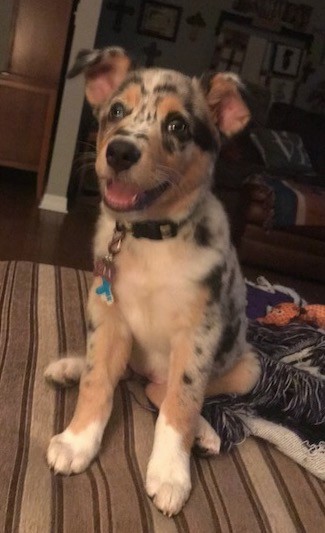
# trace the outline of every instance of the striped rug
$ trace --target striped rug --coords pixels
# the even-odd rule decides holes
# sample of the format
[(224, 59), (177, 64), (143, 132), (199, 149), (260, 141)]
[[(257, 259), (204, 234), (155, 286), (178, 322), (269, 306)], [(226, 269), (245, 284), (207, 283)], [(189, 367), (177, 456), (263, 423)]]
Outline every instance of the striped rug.
[(175, 519), (168, 519), (158, 512), (146, 496), (143, 483), (154, 432), (154, 414), (142, 407), (146, 402), (142, 389), (137, 383), (123, 382), (117, 390), (112, 418), (106, 431), (100, 456), (84, 474), (67, 478), (52, 475), (46, 466), (45, 453), (51, 435), (62, 430), (70, 419), (76, 400), (77, 389), (65, 391), (55, 390), (44, 383), (43, 372), (48, 363), (66, 351), (83, 352), (85, 343), (85, 306), (91, 274), (71, 269), (23, 262), (0, 262), (0, 316), (1, 320), (0, 363), (0, 532), (43, 533), (111, 533), (156, 533), (189, 532), (193, 533), (240, 532), (318, 533), (325, 530), (325, 485), (271, 447), (257, 440), (249, 439), (232, 452), (213, 459), (195, 459), (192, 463), (193, 493), (183, 511)]

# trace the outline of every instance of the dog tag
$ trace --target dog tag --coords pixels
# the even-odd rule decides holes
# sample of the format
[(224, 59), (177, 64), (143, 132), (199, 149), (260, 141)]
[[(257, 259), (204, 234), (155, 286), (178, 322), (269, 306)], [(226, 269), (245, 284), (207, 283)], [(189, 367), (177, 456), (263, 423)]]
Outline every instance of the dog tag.
[(112, 292), (111, 283), (104, 277), (102, 277), (102, 283), (96, 290), (96, 294), (98, 294), (101, 298), (104, 301), (109, 305), (111, 305), (114, 301), (114, 297)]
[(96, 294), (98, 294), (104, 302), (105, 301), (110, 306), (114, 301), (114, 297), (112, 291), (112, 282), (114, 275), (115, 269), (113, 263), (106, 257), (95, 262), (94, 273), (95, 276), (100, 276), (102, 280), (101, 284), (96, 290)]
[(105, 279), (109, 282), (111, 283), (113, 280), (115, 269), (113, 262), (109, 260), (110, 259), (106, 257), (97, 261), (96, 261), (94, 269), (94, 275), (96, 276), (100, 276)]
[(96, 290), (96, 293), (110, 306), (114, 301), (114, 297), (112, 291), (112, 284), (115, 273), (114, 257), (120, 252), (122, 242), (126, 234), (125, 230), (118, 229), (116, 225), (111, 242), (108, 244), (108, 254), (104, 257), (96, 261), (94, 267), (94, 276), (101, 277), (102, 283)]

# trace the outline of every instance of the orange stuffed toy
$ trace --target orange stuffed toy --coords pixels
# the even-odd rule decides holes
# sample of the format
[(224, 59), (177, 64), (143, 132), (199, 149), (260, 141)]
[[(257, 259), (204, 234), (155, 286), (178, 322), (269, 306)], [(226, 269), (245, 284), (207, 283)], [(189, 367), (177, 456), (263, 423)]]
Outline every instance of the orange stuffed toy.
[(264, 317), (257, 319), (258, 322), (262, 324), (269, 324), (283, 326), (294, 320), (317, 326), (317, 327), (325, 329), (325, 305), (314, 304), (302, 306), (299, 306), (293, 303), (280, 303), (271, 309), (271, 311)]

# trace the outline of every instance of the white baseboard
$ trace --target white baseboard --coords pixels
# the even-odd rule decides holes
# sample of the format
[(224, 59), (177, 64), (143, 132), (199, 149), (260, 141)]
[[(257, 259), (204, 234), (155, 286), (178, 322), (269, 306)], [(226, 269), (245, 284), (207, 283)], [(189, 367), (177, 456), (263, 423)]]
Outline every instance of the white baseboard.
[(41, 209), (58, 212), (63, 213), (67, 213), (67, 198), (62, 196), (49, 194), (46, 193), (43, 197), (43, 198), (39, 206), (40, 210)]

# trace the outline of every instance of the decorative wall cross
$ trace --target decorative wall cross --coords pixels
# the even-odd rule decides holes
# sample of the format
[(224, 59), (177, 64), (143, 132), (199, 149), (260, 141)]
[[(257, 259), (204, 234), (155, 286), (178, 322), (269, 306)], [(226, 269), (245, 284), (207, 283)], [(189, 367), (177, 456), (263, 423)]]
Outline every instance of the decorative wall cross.
[(116, 12), (115, 20), (113, 24), (113, 28), (116, 32), (120, 32), (121, 31), (124, 15), (133, 15), (135, 10), (134, 7), (133, 7), (126, 5), (126, 0), (120, 0), (116, 2), (110, 1), (107, 5), (107, 9), (112, 10)]
[(145, 53), (146, 57), (146, 61), (145, 65), (146, 67), (150, 67), (154, 65), (155, 61), (156, 58), (161, 56), (162, 52), (158, 49), (157, 44), (154, 40), (149, 45), (143, 48), (143, 50)]

